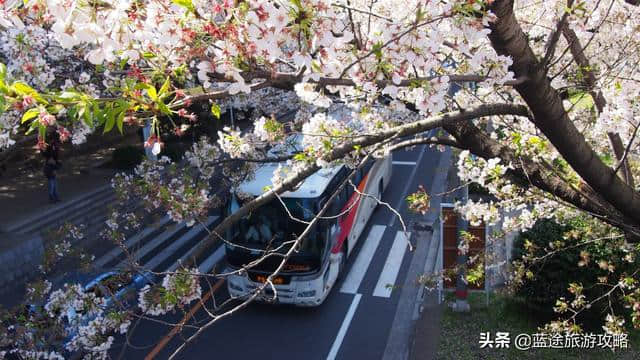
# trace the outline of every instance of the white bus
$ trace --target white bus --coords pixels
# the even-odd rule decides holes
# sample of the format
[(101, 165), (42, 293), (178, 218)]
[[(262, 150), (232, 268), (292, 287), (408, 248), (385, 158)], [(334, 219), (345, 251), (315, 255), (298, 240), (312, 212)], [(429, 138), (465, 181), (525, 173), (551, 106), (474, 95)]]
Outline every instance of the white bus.
[[(337, 195), (324, 216), (343, 214), (335, 219), (320, 219), (286, 263), (283, 269), (273, 281), (276, 292), (275, 296), (270, 286), (259, 296), (259, 300), (302, 306), (317, 306), (323, 302), (344, 269), (347, 258), (354, 248), (361, 234), (377, 205), (377, 201), (370, 197), (359, 195), (350, 184), (346, 184), (341, 193)], [(292, 242), (305, 229), (306, 224), (291, 219), (280, 200), (275, 199), (242, 219), (226, 232), (226, 239), (237, 246), (227, 244), (225, 248), (227, 261), (230, 269), (238, 269), (261, 257), (266, 249), (274, 249), (286, 242)], [(352, 170), (343, 165), (322, 169), (309, 177), (295, 190), (282, 194), (281, 199), (294, 217), (308, 221), (319, 211)], [(381, 159), (369, 160), (351, 180), (360, 192), (380, 198), (391, 178), (391, 155)], [(264, 258), (260, 264), (241, 274), (227, 277), (228, 292), (234, 297), (245, 297), (253, 293), (281, 263), (282, 256), (271, 256)], [(263, 194), (265, 186), (271, 186), (271, 178), (278, 164), (270, 163), (257, 168), (254, 180), (241, 184), (239, 190), (252, 196)], [(226, 209), (228, 215), (241, 205), (233, 195)], [(277, 252), (284, 254), (291, 247), (285, 246)]]

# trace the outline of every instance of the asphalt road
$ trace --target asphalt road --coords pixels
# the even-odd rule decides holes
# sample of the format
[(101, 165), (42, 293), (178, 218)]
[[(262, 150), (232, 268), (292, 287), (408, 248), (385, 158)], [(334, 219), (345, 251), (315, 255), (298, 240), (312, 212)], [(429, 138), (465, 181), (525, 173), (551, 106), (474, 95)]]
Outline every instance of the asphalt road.
[[(288, 306), (255, 303), (229, 317), (220, 320), (204, 332), (176, 357), (184, 359), (382, 359), (389, 337), (409, 265), (415, 252), (405, 251), (406, 240), (401, 245), (398, 234), (401, 229), (400, 223), (390, 211), (383, 207), (378, 207), (364, 231), (355, 251), (348, 260), (347, 273), (336, 285), (324, 303), (316, 308), (299, 308)], [(442, 153), (419, 145), (415, 150), (406, 151), (402, 150), (393, 154), (393, 171), (392, 180), (383, 195), (383, 200), (391, 204), (410, 220), (416, 216), (407, 212), (405, 198), (422, 184), (430, 193), (436, 172), (445, 170), (437, 168)], [(128, 339), (118, 338), (111, 354), (116, 359), (125, 346), (124, 359), (143, 359), (171, 329), (169, 325), (149, 320), (142, 320), (135, 324), (133, 335)], [(186, 327), (161, 350), (156, 359), (165, 359), (193, 332), (192, 328)], [(198, 311), (189, 324), (202, 324), (210, 319), (204, 311)], [(225, 284), (213, 295), (217, 304), (228, 298)], [(181, 313), (164, 317), (159, 320), (171, 323), (179, 322), (184, 317)], [(363, 246), (381, 233), (379, 244), (364, 251)], [(350, 277), (351, 286), (342, 288), (343, 282)], [(395, 285), (390, 289), (386, 286), (389, 280)], [(362, 252), (362, 261), (358, 259)], [(410, 240), (415, 243), (416, 237)]]

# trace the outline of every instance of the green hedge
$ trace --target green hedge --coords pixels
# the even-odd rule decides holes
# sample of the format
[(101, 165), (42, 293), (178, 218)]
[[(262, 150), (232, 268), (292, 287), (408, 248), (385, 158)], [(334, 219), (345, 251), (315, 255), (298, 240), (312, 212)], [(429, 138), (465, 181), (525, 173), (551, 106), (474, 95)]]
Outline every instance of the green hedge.
[[(550, 220), (540, 220), (529, 230), (520, 234), (514, 241), (513, 254), (513, 260), (520, 260), (525, 253), (524, 246), (526, 239), (534, 245), (533, 256), (540, 257), (548, 253), (549, 243), (561, 240), (564, 249), (532, 265), (530, 269), (533, 273), (533, 278), (529, 279), (525, 278), (523, 284), (516, 289), (516, 296), (523, 300), (530, 310), (540, 316), (542, 321), (559, 317), (553, 310), (556, 300), (562, 297), (570, 301), (575, 298), (568, 290), (569, 284), (574, 283), (582, 284), (587, 301), (593, 300), (609, 290), (608, 286), (598, 285), (598, 277), (609, 275), (610, 281), (614, 281), (624, 274), (629, 274), (640, 265), (637, 259), (634, 263), (625, 262), (623, 258), (625, 253), (620, 249), (620, 244), (611, 240), (605, 240), (591, 243), (587, 245), (577, 245), (587, 240), (564, 235), (573, 230), (583, 228), (584, 224), (577, 221), (572, 224), (562, 225)], [(598, 329), (603, 323), (604, 316), (608, 311), (608, 301), (602, 301), (582, 313), (578, 318), (579, 322), (587, 328)], [(615, 271), (611, 273), (599, 267), (597, 262), (604, 260), (615, 266)], [(588, 251), (590, 260), (582, 266), (578, 266), (581, 251)], [(622, 302), (618, 297), (612, 304), (617, 314), (626, 313), (621, 306)], [(576, 246), (570, 249), (565, 249), (572, 246)]]

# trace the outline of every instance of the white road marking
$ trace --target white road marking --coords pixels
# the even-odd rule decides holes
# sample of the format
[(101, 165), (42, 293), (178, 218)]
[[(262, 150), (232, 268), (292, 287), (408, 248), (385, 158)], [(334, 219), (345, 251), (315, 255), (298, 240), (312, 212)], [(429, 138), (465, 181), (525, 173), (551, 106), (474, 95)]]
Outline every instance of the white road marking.
[[(146, 268), (153, 271), (157, 271), (156, 267), (173, 255), (185, 244), (195, 236), (197, 236), (200, 232), (205, 231), (204, 226), (210, 226), (217, 218), (217, 216), (209, 216), (204, 225), (200, 224), (194, 226), (187, 232), (167, 246), (162, 248), (160, 252), (154, 255), (144, 266)], [(172, 268), (175, 264), (175, 263), (168, 269), (163, 270), (166, 271), (172, 271), (176, 268)], [(180, 223), (185, 226), (184, 222)]]
[(389, 253), (382, 272), (380, 276), (374, 291), (373, 296), (390, 298), (392, 292), (408, 244), (410, 234), (406, 235), (403, 231), (398, 231), (391, 249)]
[[(139, 261), (149, 253), (163, 243), (178, 233), (186, 226), (185, 222), (181, 222), (166, 230), (158, 236), (154, 238), (150, 241), (140, 248), (133, 251), (133, 259), (137, 262)], [(125, 266), (129, 263), (129, 259), (125, 259), (121, 261), (119, 265), (120, 267)]]
[[(195, 251), (198, 247), (194, 245), (175, 262), (171, 266), (164, 271), (167, 272), (171, 272), (176, 270), (182, 264), (186, 264), (188, 261), (193, 260), (192, 257)], [(200, 230), (203, 230), (205, 226), (208, 228), (215, 222), (218, 217), (217, 216), (213, 216), (208, 218), (207, 222), (202, 226), (201, 224)]]
[(225, 253), (224, 246), (220, 246), (216, 251), (212, 253), (209, 257), (202, 262), (198, 268), (200, 273), (207, 273), (224, 257)]
[[(169, 216), (165, 216), (159, 221), (146, 227), (145, 229), (126, 240), (124, 244), (127, 248), (130, 248), (161, 227), (167, 224), (171, 219)], [(94, 262), (94, 266), (97, 268), (101, 268), (113, 260), (117, 257), (122, 253), (122, 249), (119, 247), (115, 247), (110, 251)]]
[(392, 161), (392, 164), (395, 165), (404, 165), (415, 166), (417, 162), (413, 161)]
[(326, 360), (333, 360), (335, 359), (349, 327), (356, 310), (359, 304), (362, 294), (355, 294), (354, 298), (346, 314), (341, 326), (333, 343), (329, 353)]
[(357, 291), (363, 279), (371, 261), (376, 251), (382, 237), (387, 227), (383, 225), (373, 225), (370, 230), (366, 239), (364, 239), (364, 244), (360, 250), (356, 259), (342, 285), (340, 291), (343, 293), (355, 294)]

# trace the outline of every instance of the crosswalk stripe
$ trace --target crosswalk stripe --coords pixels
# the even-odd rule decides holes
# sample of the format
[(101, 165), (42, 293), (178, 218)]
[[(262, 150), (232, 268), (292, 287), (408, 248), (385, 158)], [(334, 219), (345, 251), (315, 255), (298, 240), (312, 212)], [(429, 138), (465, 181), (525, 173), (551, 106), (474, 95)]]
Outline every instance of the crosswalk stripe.
[[(156, 268), (172, 255), (185, 244), (200, 232), (205, 230), (202, 224), (199, 224), (194, 226), (186, 233), (166, 247), (162, 251), (156, 255), (146, 263), (144, 265), (145, 268), (156, 272)], [(204, 226), (210, 226), (217, 218), (217, 216), (211, 216), (207, 218)], [(166, 271), (172, 271), (171, 269)]]
[[(154, 249), (173, 236), (183, 229), (186, 225), (184, 221), (170, 228), (155, 238), (133, 253), (133, 260), (138, 261)], [(125, 259), (117, 266), (124, 266), (131, 260)]]
[(221, 261), (225, 254), (224, 246), (220, 246), (220, 247), (201, 263), (198, 268), (200, 273), (209, 273), (216, 264)]
[(402, 165), (415, 166), (416, 164), (416, 162), (414, 161), (392, 161), (392, 164), (395, 165)]
[(406, 235), (403, 231), (398, 231), (391, 249), (388, 255), (382, 272), (379, 278), (372, 296), (390, 298), (396, 279), (398, 275), (407, 246), (409, 240), (410, 234)]
[(357, 291), (361, 283), (383, 235), (387, 227), (383, 225), (373, 225), (370, 230), (367, 238), (361, 239), (364, 243), (358, 254), (358, 256), (355, 261), (343, 283), (340, 290), (343, 293), (355, 294)]
[[(180, 264), (186, 264), (187, 260), (188, 262), (192, 256), (197, 248), (197, 246), (193, 246), (168, 268), (164, 271), (167, 272), (171, 272), (176, 270)], [(205, 224), (206, 228), (210, 226), (216, 221), (217, 217), (210, 217), (206, 223)], [(201, 229), (204, 230), (203, 226)]]
[[(128, 248), (130, 248), (158, 229), (167, 224), (171, 219), (168, 215), (159, 220), (158, 222), (147, 227), (145, 229), (126, 240), (123, 244)], [(107, 264), (112, 261), (122, 253), (122, 249), (119, 247), (115, 247), (107, 253), (99, 258), (93, 263), (96, 268), (102, 268)]]

